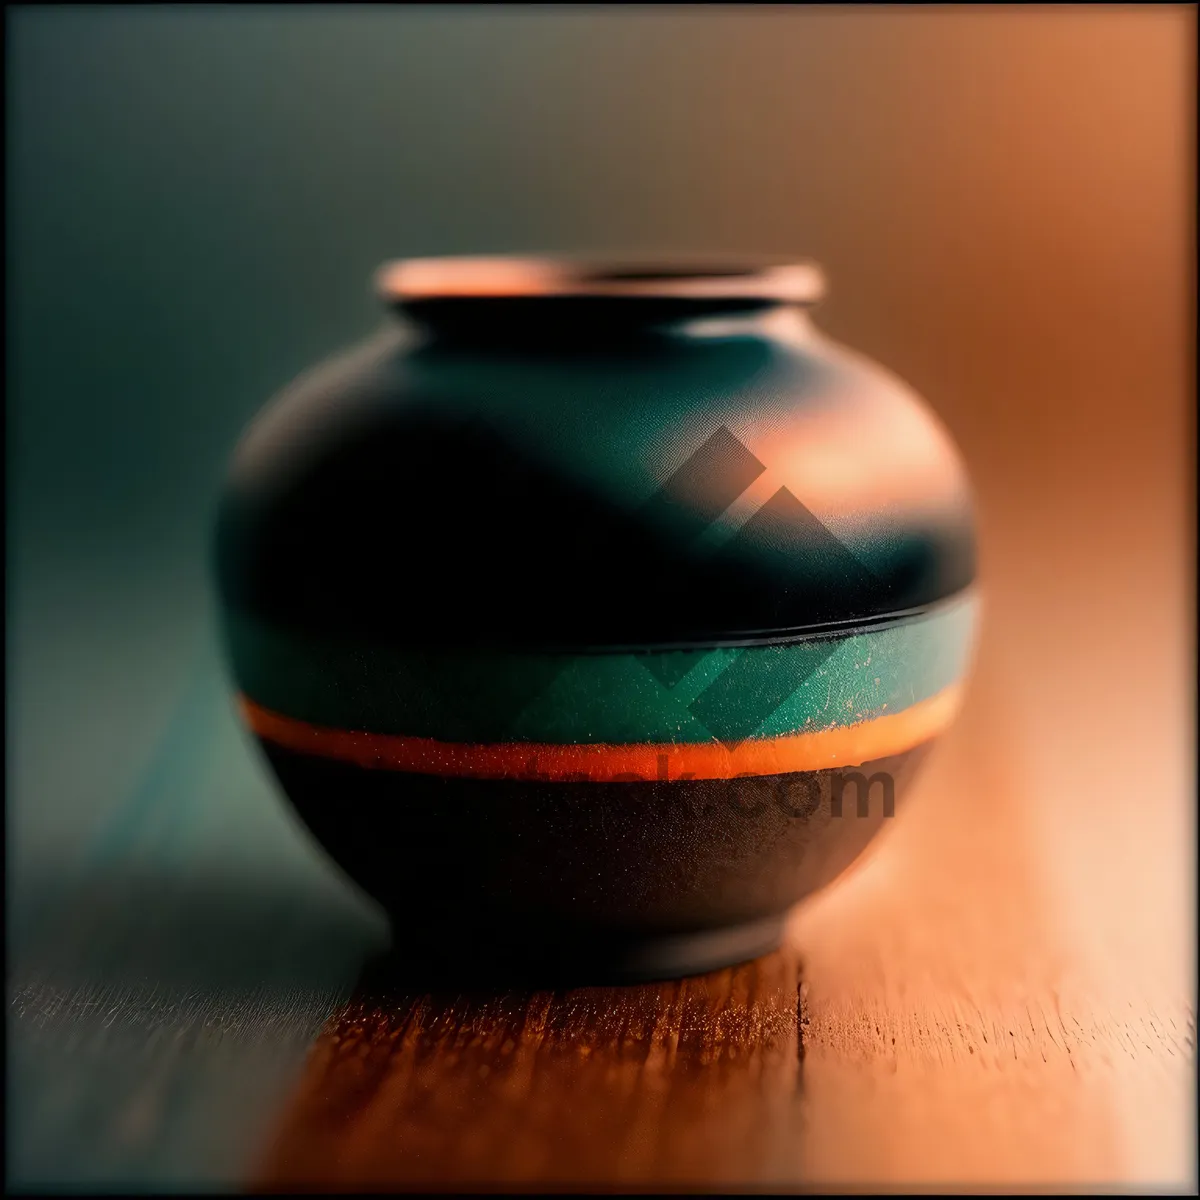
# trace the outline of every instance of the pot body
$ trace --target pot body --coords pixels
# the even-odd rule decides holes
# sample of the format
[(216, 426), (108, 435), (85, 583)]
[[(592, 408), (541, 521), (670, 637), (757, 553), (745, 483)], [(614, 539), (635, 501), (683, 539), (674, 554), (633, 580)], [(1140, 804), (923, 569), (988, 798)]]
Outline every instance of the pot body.
[(642, 978), (707, 969), (772, 949), (788, 907), (840, 874), (895, 812), (915, 766), (958, 708), (977, 618), (972, 518), (966, 481), (950, 441), (921, 402), (887, 373), (822, 337), (796, 307), (768, 305), (756, 312), (708, 311), (666, 321), (591, 321), (586, 311), (546, 332), (536, 310), (451, 322), (396, 323), (288, 388), (261, 414), (236, 451), (218, 519), (217, 560), (226, 648), (246, 722), (299, 815), (330, 855), (392, 914), (398, 952), (419, 963), (586, 978)]

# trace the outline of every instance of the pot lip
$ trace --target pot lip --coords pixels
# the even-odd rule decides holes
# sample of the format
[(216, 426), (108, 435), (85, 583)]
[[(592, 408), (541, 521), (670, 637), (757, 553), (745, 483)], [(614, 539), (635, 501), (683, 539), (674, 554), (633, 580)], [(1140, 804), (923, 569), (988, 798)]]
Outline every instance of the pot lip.
[(648, 300), (749, 301), (757, 303), (807, 305), (817, 303), (825, 294), (825, 276), (818, 265), (810, 261), (743, 257), (651, 254), (596, 257), (498, 255), (402, 258), (384, 263), (375, 273), (375, 287), (382, 300), (395, 304), (458, 300), (598, 299), (621, 298)]

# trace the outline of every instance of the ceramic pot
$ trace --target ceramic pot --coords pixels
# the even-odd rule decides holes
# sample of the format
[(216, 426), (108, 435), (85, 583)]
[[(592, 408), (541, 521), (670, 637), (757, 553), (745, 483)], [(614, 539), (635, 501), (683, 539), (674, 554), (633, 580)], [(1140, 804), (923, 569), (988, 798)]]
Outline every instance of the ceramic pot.
[(225, 639), (245, 721), (298, 814), (333, 859), (392, 914), (398, 953), (423, 961), (612, 979), (688, 974), (752, 957), (775, 947), (787, 908), (839, 874), (895, 812), (917, 763), (958, 710), (977, 614), (973, 520), (966, 477), (948, 436), (918, 397), (883, 370), (818, 333), (807, 314), (822, 288), (813, 266), (678, 266), (633, 271), (559, 260), (407, 260), (382, 269), (377, 288), (394, 315), (368, 342), (303, 376), (260, 413), (235, 452), (219, 513), (217, 556)]

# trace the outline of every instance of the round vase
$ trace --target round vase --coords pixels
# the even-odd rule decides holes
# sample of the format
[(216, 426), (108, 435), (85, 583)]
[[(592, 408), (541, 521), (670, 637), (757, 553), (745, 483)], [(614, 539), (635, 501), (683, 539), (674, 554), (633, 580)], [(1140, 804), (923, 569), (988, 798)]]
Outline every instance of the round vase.
[(919, 760), (958, 711), (977, 618), (973, 516), (966, 477), (950, 439), (924, 404), (891, 374), (820, 335), (808, 316), (822, 279), (811, 265), (673, 265), (638, 269), (546, 259), (400, 261), (381, 270), (377, 288), (393, 315), (367, 342), (302, 376), (259, 414), (234, 454), (220, 508), (216, 547), (224, 638), (245, 721), (298, 814), (332, 858), (391, 914), (397, 954), (413, 963), (551, 978), (634, 979), (693, 973), (753, 957), (776, 946), (788, 907), (839, 875), (895, 812)]

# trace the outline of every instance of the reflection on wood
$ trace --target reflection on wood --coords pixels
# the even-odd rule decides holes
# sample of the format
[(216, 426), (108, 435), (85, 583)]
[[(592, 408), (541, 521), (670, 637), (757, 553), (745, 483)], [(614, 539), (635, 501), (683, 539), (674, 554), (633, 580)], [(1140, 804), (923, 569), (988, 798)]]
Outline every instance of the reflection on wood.
[(797, 1110), (801, 1079), (800, 970), (794, 952), (786, 950), (752, 964), (674, 983), (492, 996), (360, 995), (327, 1027), (261, 1178), (267, 1187), (456, 1183), (627, 1184), (651, 1180), (674, 1183), (736, 1183), (760, 1172)]

